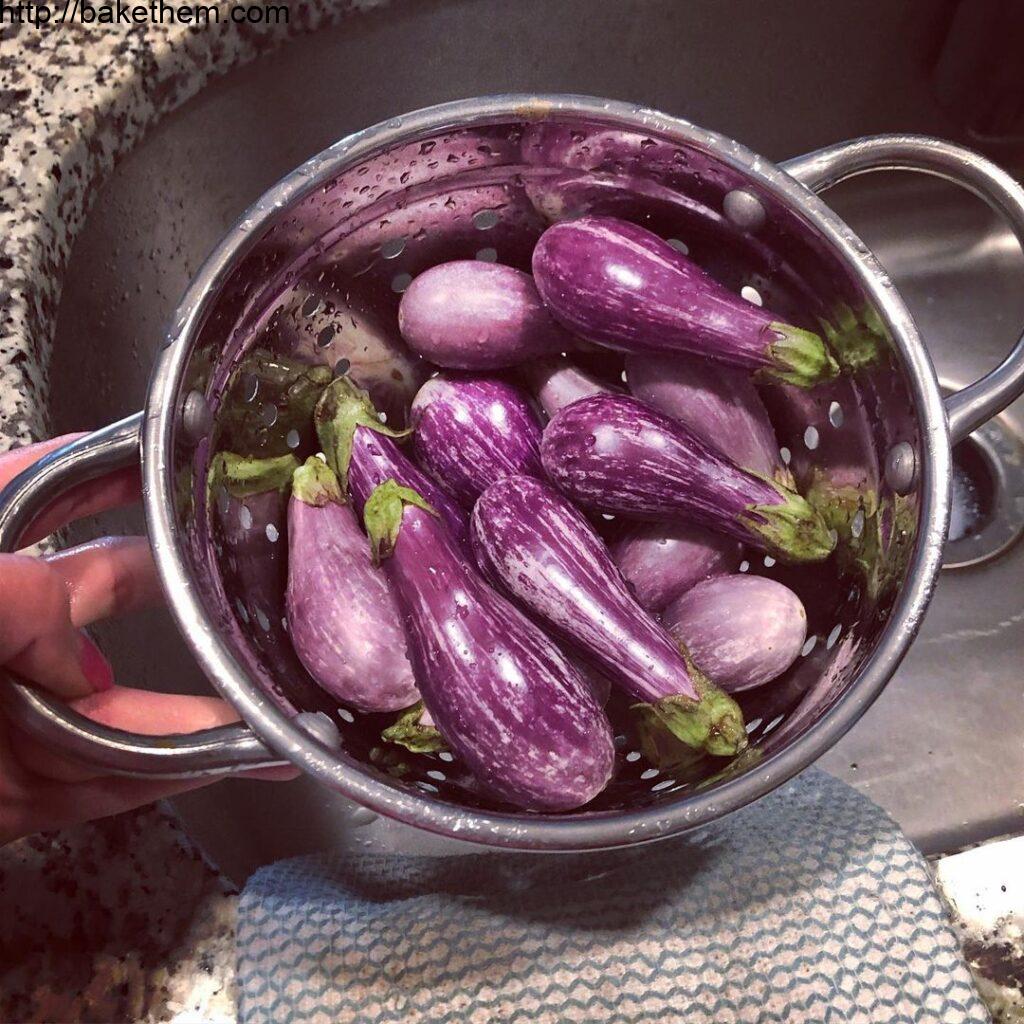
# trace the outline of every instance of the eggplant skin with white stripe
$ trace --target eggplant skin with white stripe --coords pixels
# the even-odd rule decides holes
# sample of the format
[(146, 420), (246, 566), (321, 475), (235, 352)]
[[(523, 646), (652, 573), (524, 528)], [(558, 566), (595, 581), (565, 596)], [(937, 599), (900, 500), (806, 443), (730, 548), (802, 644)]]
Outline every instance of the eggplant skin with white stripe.
[(289, 632), (295, 651), (314, 680), (342, 703), (366, 712), (389, 712), (409, 707), (419, 699), (396, 603), (384, 573), (371, 563), (368, 544), (351, 505), (343, 502), (337, 478), (324, 462), (313, 456), (294, 473), (288, 512), (289, 566), (286, 605)]
[(722, 532), (767, 551), (781, 560), (797, 563), (823, 561), (831, 552), (836, 542), (819, 514), (797, 493), (770, 480), (745, 471), (686, 426), (627, 395), (596, 394), (567, 405), (545, 427), (541, 447), (542, 464), (549, 479), (576, 504), (589, 511), (640, 519), (682, 519)]
[(617, 218), (588, 216), (556, 224), (546, 230), (537, 243), (532, 258), (533, 279), (539, 294), (555, 318), (568, 330), (584, 339), (626, 352), (687, 352), (740, 367), (766, 378), (808, 387), (837, 376), (840, 369), (819, 334), (781, 321), (768, 311), (749, 303), (714, 280), (694, 262), (649, 230)]
[(402, 296), (398, 314), (400, 333), (411, 349), (430, 362), (445, 368), (481, 371), (501, 369), (564, 350), (572, 341), (545, 307), (529, 274), (509, 266), (472, 260), (460, 260), (434, 266), (416, 277)]
[(542, 429), (525, 393), (511, 384), (492, 378), (477, 378), (454, 375), (439, 375), (425, 382), (412, 403), (413, 449), (418, 462), (468, 509), (488, 485), (507, 476), (521, 474), (537, 476), (542, 474), (539, 451)]
[(792, 590), (775, 580), (743, 574), (732, 574), (706, 580), (672, 602), (663, 612), (662, 621), (673, 636), (688, 647), (695, 662), (723, 689), (734, 692), (762, 685), (778, 677), (790, 667), (799, 655), (806, 638), (807, 616), (802, 602)]
[(601, 541), (583, 515), (549, 485), (529, 477), (510, 477), (491, 486), (478, 500), (471, 519), (471, 538), (478, 561), (485, 561), (502, 586), (532, 616), (563, 639), (642, 706), (645, 717), (661, 723), (677, 740), (696, 751), (725, 756), (736, 754), (747, 744), (741, 709), (727, 695), (709, 684), (663, 627), (637, 604)]
[(599, 794), (611, 777), (614, 760), (613, 734), (607, 718), (591, 687), (550, 638), (507, 599), (486, 584), (452, 539), (444, 525), (416, 492), (388, 480), (373, 491), (363, 509), (370, 544), (384, 567), (400, 606), (410, 655), (425, 706), (442, 737), (490, 794), (522, 809), (555, 812), (583, 806)]

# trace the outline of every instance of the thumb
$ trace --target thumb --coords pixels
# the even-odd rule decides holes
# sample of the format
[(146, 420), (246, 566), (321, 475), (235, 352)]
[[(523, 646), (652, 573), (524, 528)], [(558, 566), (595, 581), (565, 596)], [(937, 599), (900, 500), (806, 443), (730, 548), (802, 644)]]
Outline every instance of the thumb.
[(89, 638), (75, 628), (71, 620), (69, 599), (62, 575), (45, 562), (28, 555), (0, 555), (0, 664), (26, 679), (65, 699), (72, 699), (107, 689), (114, 683), (110, 665)]

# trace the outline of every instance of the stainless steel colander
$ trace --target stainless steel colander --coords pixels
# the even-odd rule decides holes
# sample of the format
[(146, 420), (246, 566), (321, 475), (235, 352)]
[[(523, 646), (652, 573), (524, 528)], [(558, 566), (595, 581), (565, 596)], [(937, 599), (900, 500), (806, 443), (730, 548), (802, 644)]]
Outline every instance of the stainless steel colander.
[[(584, 97), (527, 95), (473, 99), (426, 109), (347, 137), (294, 171), (256, 203), (204, 264), (177, 309), (155, 367), (144, 412), (81, 439), (38, 462), (0, 495), (0, 550), (13, 551), (26, 524), (61, 491), (142, 457), (146, 514), (155, 557), (176, 623), (217, 690), (237, 708), (246, 724), (185, 736), (144, 737), (106, 729), (20, 683), (1, 687), (6, 713), (53, 746), (116, 773), (150, 776), (225, 774), (286, 759), (362, 805), (430, 831), (497, 846), (561, 850), (610, 847), (666, 836), (706, 823), (761, 796), (805, 767), (849, 729), (883, 688), (911, 644), (936, 581), (947, 526), (951, 472), (950, 447), (1024, 392), (1024, 338), (999, 368), (944, 403), (928, 356), (901, 299), (869, 251), (816, 194), (853, 174), (895, 167), (943, 176), (977, 193), (1005, 217), (1024, 242), (1024, 189), (977, 154), (934, 139), (893, 135), (855, 140), (776, 166), (727, 138), (648, 109)], [(256, 349), (371, 375), (389, 418), (399, 417), (422, 372), (408, 355), (387, 341), (401, 292), (415, 274), (440, 261), (457, 258), (495, 259), (527, 269), (534, 241), (551, 219), (596, 209), (639, 221), (684, 248), (720, 280), (789, 321), (825, 331), (848, 367), (841, 382), (804, 394), (766, 392), (780, 442), (801, 485), (828, 512), (841, 552), (821, 567), (786, 568), (753, 551), (742, 569), (780, 577), (800, 594), (809, 612), (809, 639), (796, 665), (778, 682), (742, 695), (753, 751), (702, 784), (649, 767), (639, 755), (625, 719), (617, 720), (618, 765), (612, 784), (591, 806), (566, 815), (525, 814), (487, 803), (449, 754), (398, 757), (380, 747), (380, 719), (337, 707), (303, 672), (288, 644), (279, 587), (260, 585), (280, 570), (286, 525), (272, 517), (245, 560), (225, 550), (225, 506), (207, 474), (229, 418), (255, 417), (271, 428), (283, 411), (246, 377), (246, 358)], [(607, 355), (601, 368), (615, 373), (617, 356)], [(295, 431), (286, 443), (298, 451), (305, 442)]]

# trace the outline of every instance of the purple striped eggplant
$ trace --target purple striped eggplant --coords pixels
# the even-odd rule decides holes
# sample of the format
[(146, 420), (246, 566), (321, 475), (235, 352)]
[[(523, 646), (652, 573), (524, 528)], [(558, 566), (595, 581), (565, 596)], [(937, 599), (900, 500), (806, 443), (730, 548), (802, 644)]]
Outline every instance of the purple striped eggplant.
[(453, 498), (402, 453), (395, 440), (407, 436), (408, 431), (394, 431), (381, 423), (367, 394), (344, 377), (338, 377), (322, 394), (314, 414), (317, 434), (329, 464), (343, 485), (343, 492), (351, 491), (356, 511), (360, 516), (367, 497), (376, 486), (391, 478), (421, 494), (440, 515), (449, 531), (464, 550), (469, 551), (467, 515)]
[(408, 707), (420, 699), (406, 652), (406, 643), (398, 608), (383, 571), (372, 564), (366, 539), (350, 504), (344, 504), (336, 476), (320, 458), (311, 457), (294, 474), (288, 513), (288, 544), (289, 562), (286, 607), (289, 631), (296, 654), (315, 681), (341, 702), (367, 712), (389, 712)]
[(704, 579), (734, 571), (739, 562), (742, 545), (734, 539), (682, 521), (631, 523), (609, 546), (610, 555), (641, 606), (650, 611), (658, 612), (671, 601)]
[(279, 620), (281, 599), (286, 580), (284, 545), (276, 543), (285, 530), (286, 498), (294, 472), (300, 464), (296, 457), (290, 454), (262, 459), (253, 458), (222, 450), (212, 460), (208, 476), (210, 496), (224, 547), (225, 568), (236, 592), (244, 596), (244, 605), (252, 610), (245, 613), (253, 617), (260, 608), (270, 624)]
[(835, 542), (819, 514), (797, 493), (741, 469), (685, 426), (629, 396), (596, 395), (576, 401), (557, 414), (545, 428), (540, 449), (546, 475), (573, 501), (591, 511), (643, 519), (683, 518), (739, 538), (790, 562), (814, 562), (827, 558)]
[(413, 448), (419, 463), (468, 509), (488, 485), (506, 476), (520, 474), (539, 476), (542, 472), (539, 451), (542, 429), (526, 395), (517, 388), (497, 379), (445, 375), (432, 378), (421, 387), (412, 404)]
[(680, 353), (672, 355), (629, 355), (626, 362), (628, 386), (634, 396), (687, 426), (748, 472), (771, 479), (792, 490), (796, 489), (792, 475), (781, 459), (779, 445), (761, 398), (747, 374), (700, 357)]
[[(381, 737), (384, 741), (396, 744), (416, 753), (431, 753), (450, 749), (437, 727), (429, 711), (421, 700), (401, 713), (392, 725), (382, 731)], [(602, 707), (606, 706), (610, 697), (612, 685), (608, 677), (570, 653), (563, 652), (590, 688), (596, 700)]]
[(604, 788), (612, 773), (614, 753), (611, 729), (603, 710), (583, 678), (543, 631), (480, 578), (426, 502), (415, 492), (390, 480), (376, 488), (365, 503), (364, 519), (374, 556), (382, 561), (401, 608), (410, 654), (426, 708), (446, 741), (490, 794), (524, 809), (561, 812), (586, 804)]
[(402, 296), (399, 311), (399, 329), (408, 346), (428, 360), (444, 368), (493, 371), (564, 350), (572, 341), (544, 307), (531, 276), (512, 267), (475, 260), (463, 260), (437, 265), (416, 277)]
[(267, 698), (290, 716), (302, 708), (333, 711), (333, 704), (304, 670), (291, 645), (285, 626), (285, 596), (287, 585), (287, 506), (294, 472), (301, 464), (292, 453), (268, 458), (255, 458), (228, 451), (220, 451), (212, 458), (208, 478), (212, 523), (223, 544), (218, 550), (218, 562), (226, 590), (234, 595), (235, 611), (243, 627), (266, 641), (278, 685), (267, 689)]
[(528, 477), (510, 477), (489, 487), (479, 498), (471, 519), (471, 537), (478, 561), (486, 561), (503, 586), (532, 616), (565, 640), (638, 703), (636, 709), (646, 731), (666, 730), (689, 749), (720, 755), (734, 755), (747, 744), (742, 715), (736, 703), (706, 681), (666, 631), (636, 603), (599, 537), (583, 516), (548, 484)]
[(608, 217), (586, 217), (553, 225), (540, 237), (533, 254), (533, 276), (539, 294), (558, 322), (585, 339), (629, 352), (689, 352), (759, 372), (763, 376), (808, 387), (837, 375), (838, 367), (818, 334), (777, 320), (770, 312), (745, 301), (716, 282), (695, 263), (652, 232), (628, 222)]
[(678, 598), (665, 609), (662, 619), (671, 634), (688, 648), (694, 661), (717, 685), (730, 692), (741, 691), (764, 684), (785, 672), (796, 659), (806, 639), (807, 617), (803, 604), (793, 591), (775, 580), (736, 574), (706, 580)]
[(614, 389), (572, 363), (563, 355), (527, 363), (520, 369), (520, 374), (549, 419), (563, 407), (584, 397), (594, 394), (614, 392)]

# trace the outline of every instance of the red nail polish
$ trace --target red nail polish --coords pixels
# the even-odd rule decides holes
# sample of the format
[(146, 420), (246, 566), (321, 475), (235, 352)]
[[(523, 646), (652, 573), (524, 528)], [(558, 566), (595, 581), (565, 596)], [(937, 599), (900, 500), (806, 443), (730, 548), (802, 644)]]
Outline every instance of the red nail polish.
[(80, 667), (87, 681), (95, 692), (104, 692), (112, 688), (114, 684), (114, 673), (110, 664), (92, 640), (82, 632), (80, 648)]

